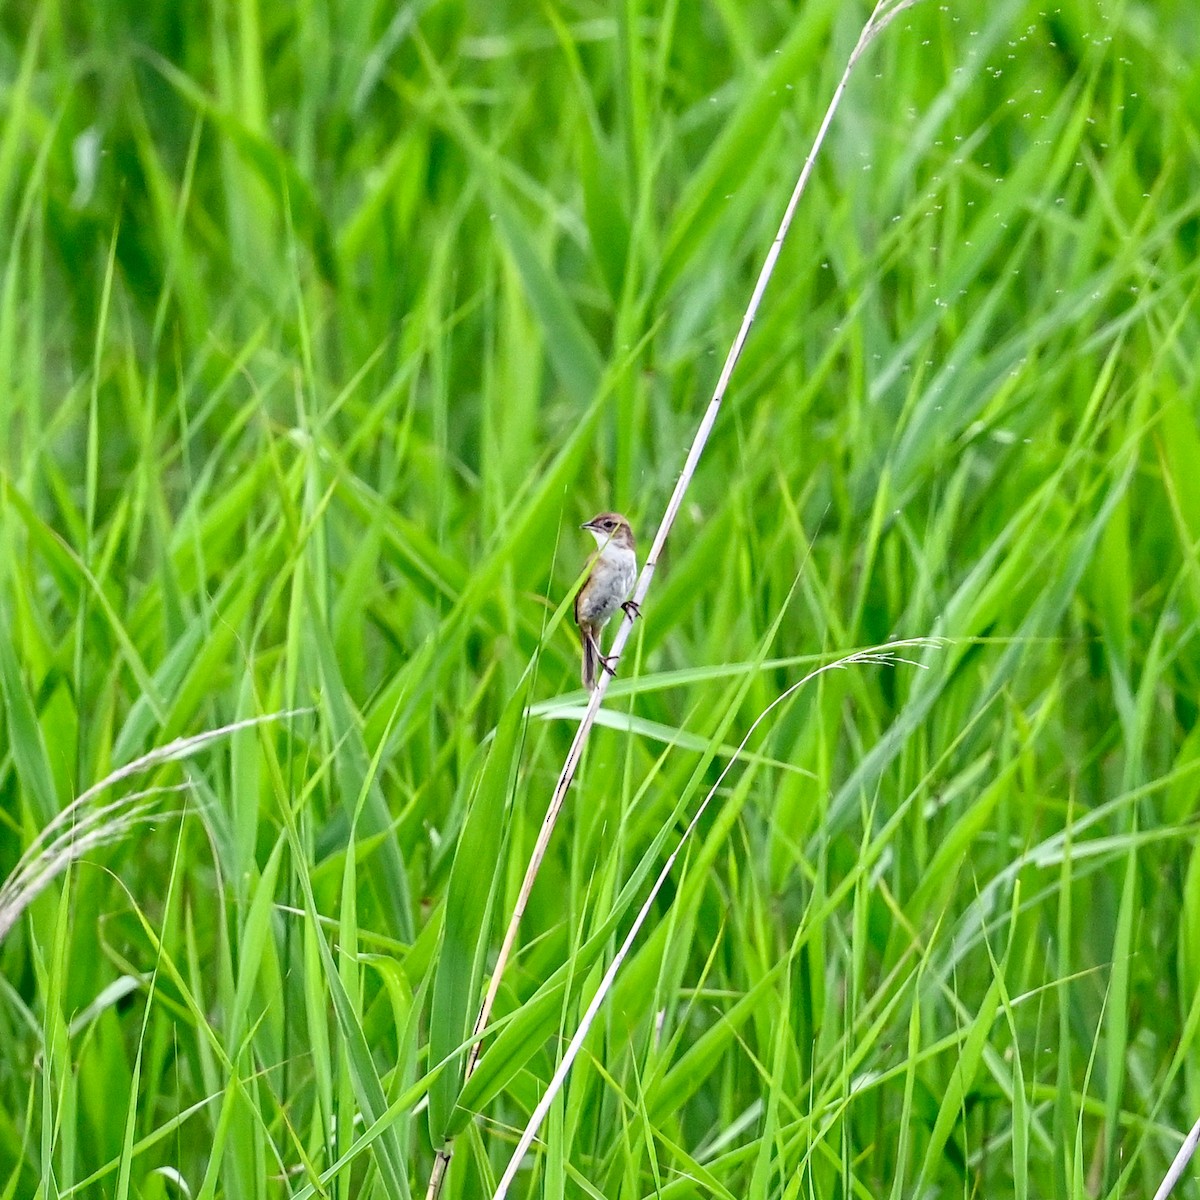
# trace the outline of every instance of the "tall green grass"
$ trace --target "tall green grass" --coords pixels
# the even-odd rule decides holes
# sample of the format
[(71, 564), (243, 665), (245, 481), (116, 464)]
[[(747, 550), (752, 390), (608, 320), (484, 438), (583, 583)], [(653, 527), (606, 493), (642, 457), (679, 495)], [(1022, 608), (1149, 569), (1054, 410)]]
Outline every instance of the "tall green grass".
[(813, 665), (901, 636), (944, 639), (915, 665), (825, 673), (786, 705), (727, 779), (670, 880), (517, 1181), (520, 1194), (550, 1197), (1149, 1197), (1200, 1108), (1200, 861), (1194, 849), (1200, 742), (1200, 434), (1197, 427), (1200, 15), (1188, 0), (916, 5), (873, 48), (849, 89), (534, 893), (476, 1074), (460, 1088), (465, 1039), (582, 699), (565, 602), (587, 549), (576, 525), (601, 507), (621, 507), (649, 539), (792, 183), (866, 10), (829, 0), (741, 5), (220, 4), (180, 7), (17, 0), (0, 21), (0, 879), (66, 804), (118, 769), (178, 738), (237, 728), (115, 784), (97, 803), (157, 803), (80, 854), (26, 909), (0, 946), (0, 1197), (257, 1197), (420, 1195), (442, 1137), (457, 1138), (446, 1197), (487, 1196), (661, 862), (756, 714)]

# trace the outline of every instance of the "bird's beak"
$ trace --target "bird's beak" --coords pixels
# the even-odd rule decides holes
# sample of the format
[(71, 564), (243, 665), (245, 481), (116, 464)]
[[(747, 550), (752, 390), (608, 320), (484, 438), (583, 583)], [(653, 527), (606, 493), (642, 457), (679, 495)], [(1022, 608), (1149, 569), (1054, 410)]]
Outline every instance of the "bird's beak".
[(595, 529), (594, 523), (590, 521), (589, 522), (583, 523), (580, 527), (581, 529), (590, 531)]

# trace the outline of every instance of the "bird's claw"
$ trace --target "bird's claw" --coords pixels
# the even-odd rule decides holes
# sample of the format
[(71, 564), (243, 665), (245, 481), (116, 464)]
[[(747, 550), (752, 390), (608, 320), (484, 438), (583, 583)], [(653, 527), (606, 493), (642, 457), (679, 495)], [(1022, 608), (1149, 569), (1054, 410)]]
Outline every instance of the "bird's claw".
[(621, 608), (630, 619), (635, 619), (641, 616), (640, 606), (636, 601), (630, 600), (626, 600), (621, 604)]

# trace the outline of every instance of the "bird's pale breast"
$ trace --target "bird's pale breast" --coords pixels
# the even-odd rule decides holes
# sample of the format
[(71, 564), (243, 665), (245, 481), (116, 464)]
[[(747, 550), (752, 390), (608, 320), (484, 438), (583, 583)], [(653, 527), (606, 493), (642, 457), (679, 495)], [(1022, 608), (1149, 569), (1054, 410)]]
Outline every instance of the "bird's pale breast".
[(628, 598), (636, 580), (636, 557), (632, 551), (610, 547), (596, 562), (586, 585), (580, 595), (577, 610), (578, 619), (589, 624), (602, 626), (610, 619), (622, 602)]

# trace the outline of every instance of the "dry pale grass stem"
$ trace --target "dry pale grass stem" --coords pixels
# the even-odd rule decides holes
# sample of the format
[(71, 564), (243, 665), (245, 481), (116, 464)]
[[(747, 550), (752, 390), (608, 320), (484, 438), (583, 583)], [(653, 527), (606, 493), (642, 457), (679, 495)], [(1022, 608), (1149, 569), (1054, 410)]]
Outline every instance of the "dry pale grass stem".
[(864, 665), (894, 666), (904, 664), (923, 668), (924, 664), (902, 656), (898, 651), (940, 646), (940, 640), (932, 638), (918, 638), (899, 641), (859, 651), (815, 669), (781, 693), (756, 717), (715, 782), (706, 794), (662, 868), (588, 1006), (543, 1097), (533, 1111), (491, 1200), (503, 1200), (555, 1097), (559, 1092), (604, 1000), (608, 994), (624, 961), (678, 857), (714, 797), (760, 724), (778, 707), (809, 682), (826, 672)]
[(1154, 1196), (1154, 1200), (1166, 1200), (1175, 1185), (1180, 1179), (1200, 1144), (1200, 1121), (1199, 1119), (1189, 1132)]
[[(786, 236), (830, 126), (855, 67), (865, 50), (896, 16), (914, 5), (918, 0), (879, 0), (862, 30), (828, 106), (788, 202), (775, 237), (766, 256), (736, 336), (730, 348), (711, 399), (695, 435), (681, 473), (669, 501), (633, 595), (634, 606), (640, 606), (647, 595), (662, 552), (707, 443), (731, 379), (772, 276)], [(541, 826), (473, 1032), (474, 1043), (468, 1059), (464, 1079), (469, 1079), (477, 1064), (482, 1046), (480, 1035), (489, 1021), (502, 978), (513, 950), (527, 903), (585, 744), (607, 690), (609, 674), (602, 672), (570, 747)], [(427, 1191), (427, 1200), (436, 1200), (454, 1149), (450, 1141), (438, 1150)], [(616, 660), (620, 657), (631, 634), (634, 619), (627, 612), (619, 627), (609, 654)]]

